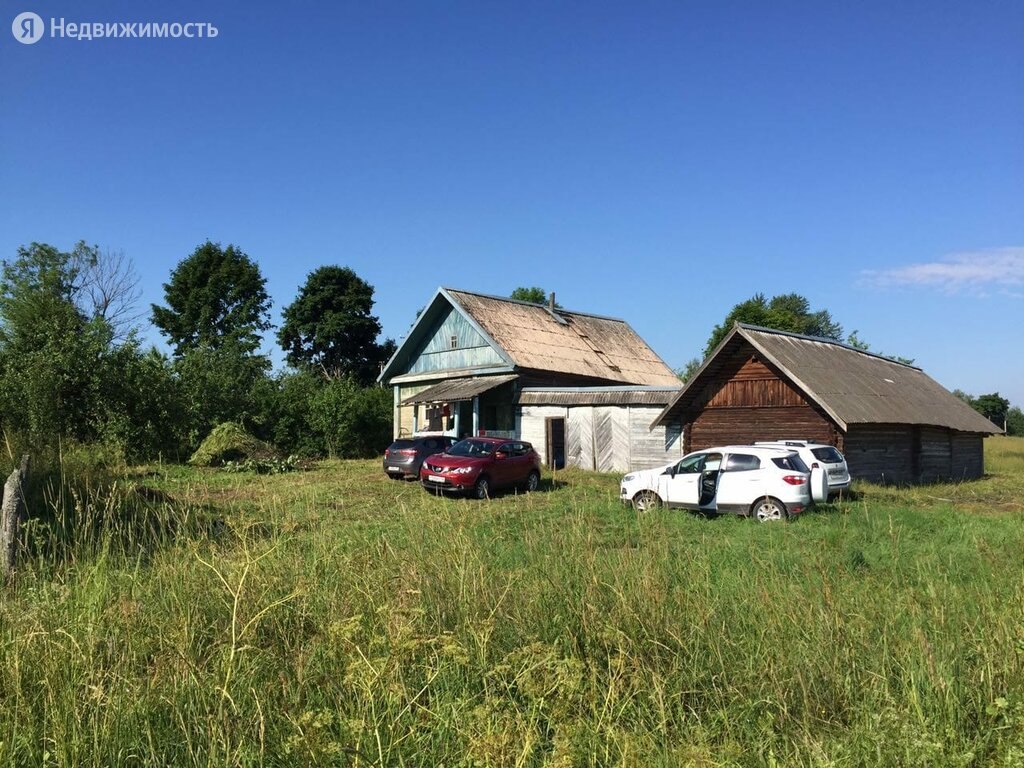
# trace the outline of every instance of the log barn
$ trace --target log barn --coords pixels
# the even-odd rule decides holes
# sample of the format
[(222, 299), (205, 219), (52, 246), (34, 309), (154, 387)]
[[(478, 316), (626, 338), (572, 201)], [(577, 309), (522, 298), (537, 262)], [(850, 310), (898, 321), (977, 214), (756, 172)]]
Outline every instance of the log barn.
[(682, 390), (678, 392), (653, 422), (651, 427), (683, 429), (685, 452), (723, 444), (746, 444), (757, 440), (802, 439), (834, 445), (845, 454), (852, 477), (883, 483), (908, 484), (979, 478), (983, 473), (983, 437), (1002, 431), (916, 367), (832, 341), (741, 324), (737, 324)]
[(666, 463), (682, 454), (682, 440), (673, 426), (650, 429), (650, 423), (682, 385), (676, 375), (624, 320), (558, 308), (553, 298), (545, 305), (453, 289), (439, 288), (381, 373), (378, 381), (394, 390), (394, 437), (437, 432), (459, 437), (482, 434), (520, 438), (531, 442), (549, 467), (570, 465), (603, 471), (620, 471)]

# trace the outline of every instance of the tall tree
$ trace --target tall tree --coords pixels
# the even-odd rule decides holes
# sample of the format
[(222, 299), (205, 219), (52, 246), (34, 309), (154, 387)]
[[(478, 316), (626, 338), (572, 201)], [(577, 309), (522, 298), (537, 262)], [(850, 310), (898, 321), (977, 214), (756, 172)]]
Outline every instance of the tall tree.
[(87, 298), (89, 310), (93, 316), (101, 317), (109, 323), (116, 339), (123, 340), (128, 338), (143, 315), (137, 304), (140, 297), (139, 278), (129, 257), (122, 251), (107, 250), (102, 252), (95, 248), (84, 275), (83, 294)]
[(1024, 412), (1020, 407), (1014, 406), (1008, 409), (1006, 417), (1006, 434), (1014, 436), (1024, 436)]
[(348, 375), (365, 384), (373, 382), (381, 365), (394, 350), (394, 342), (387, 340), (383, 346), (377, 342), (381, 329), (379, 319), (372, 314), (374, 288), (348, 267), (323, 266), (310, 273), (295, 300), (282, 311), (283, 322), (278, 334), (278, 341), (285, 352), (287, 363), (298, 369), (315, 369), (331, 380)]
[(228, 343), (246, 352), (253, 352), (260, 344), (262, 333), (271, 327), (269, 316), (270, 300), (265, 288), (265, 280), (257, 264), (232, 244), (223, 249), (220, 244), (206, 241), (175, 268), (168, 283), (163, 284), (166, 306), (152, 305), (152, 322), (170, 341), (178, 359), (187, 352), (202, 347), (216, 349)]
[(265, 356), (252, 354), (236, 340), (229, 338), (216, 347), (202, 345), (187, 350), (174, 362), (174, 370), (180, 385), (186, 406), (183, 421), (187, 422), (189, 446), (193, 450), (217, 424), (229, 421), (236, 421), (250, 428), (259, 408), (255, 400), (259, 389), (267, 375), (270, 365)]
[(91, 259), (92, 251), (82, 243), (70, 252), (63, 252), (48, 244), (33, 243), (18, 249), (18, 257), (12, 262), (3, 261), (0, 283), (0, 377), (5, 425), (28, 433), (33, 439), (47, 441), (51, 438), (87, 438), (94, 399), (98, 363), (109, 342), (109, 327), (101, 320), (92, 321), (76, 304), (82, 285), (82, 276)]
[(971, 402), (972, 407), (1002, 429), (1006, 421), (1008, 411), (1010, 407), (1010, 403), (1007, 399), (1000, 396), (998, 392), (980, 395)]
[(704, 355), (709, 355), (728, 334), (736, 321), (768, 328), (841, 341), (842, 337), (842, 328), (831, 316), (827, 310), (812, 311), (808, 300), (803, 296), (793, 293), (776, 296), (769, 300), (759, 292), (749, 299), (734, 306), (722, 323), (714, 328), (705, 348)]
[(18, 249), (17, 259), (3, 262), (0, 280), (0, 415), (4, 428), (24, 434), (36, 445), (51, 445), (63, 439), (100, 440), (120, 447), (128, 457), (145, 458), (174, 448), (174, 426), (181, 413), (174, 400), (175, 383), (162, 359), (143, 353), (125, 313), (133, 296), (130, 264), (122, 255), (111, 263), (97, 249), (80, 242), (68, 253), (46, 244), (35, 243)]

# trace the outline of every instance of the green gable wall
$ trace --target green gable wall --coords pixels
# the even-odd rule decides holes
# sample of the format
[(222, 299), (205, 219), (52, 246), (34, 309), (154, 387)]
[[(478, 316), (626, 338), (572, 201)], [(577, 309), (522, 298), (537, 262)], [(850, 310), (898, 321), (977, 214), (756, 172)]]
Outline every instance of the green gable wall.
[[(500, 365), (505, 362), (465, 317), (453, 308), (449, 308), (421, 348), (415, 355), (406, 373), (424, 373), (492, 365)], [(452, 336), (456, 338), (456, 344), (453, 350), (451, 343)]]

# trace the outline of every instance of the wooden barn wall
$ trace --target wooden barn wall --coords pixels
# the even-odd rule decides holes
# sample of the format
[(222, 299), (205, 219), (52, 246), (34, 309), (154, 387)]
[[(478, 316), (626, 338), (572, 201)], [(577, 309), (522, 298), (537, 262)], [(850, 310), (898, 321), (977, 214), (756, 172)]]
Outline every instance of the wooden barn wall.
[(909, 425), (851, 425), (846, 437), (844, 451), (851, 477), (877, 483), (908, 484), (916, 482), (915, 428)]
[(914, 428), (915, 440), (915, 449), (919, 452), (916, 459), (917, 465), (917, 481), (927, 483), (947, 480), (953, 476), (952, 461), (952, 431), (936, 427), (923, 426)]
[(980, 478), (983, 474), (983, 441), (980, 435), (963, 433), (936, 427), (905, 425), (851, 425), (845, 441), (844, 452), (852, 477), (878, 483), (901, 484), (929, 483)]
[(529, 406), (520, 407), (518, 427), (522, 439), (532, 443), (540, 455), (543, 463), (547, 464), (545, 419), (553, 417), (566, 419), (565, 450), (567, 465), (604, 472), (624, 472), (652, 467), (667, 463), (682, 456), (682, 441), (678, 427), (668, 429), (660, 427), (650, 431), (650, 425), (660, 410), (658, 406)]
[(685, 447), (688, 452), (713, 446), (735, 443), (745, 444), (758, 440), (797, 438), (832, 444), (841, 444), (841, 437), (832, 421), (797, 390), (754, 356), (749, 348), (740, 348), (731, 358), (724, 361), (717, 374), (710, 379), (696, 400), (696, 416), (688, 427)]
[(976, 479), (982, 477), (984, 473), (984, 448), (982, 435), (954, 432), (951, 439), (951, 480), (968, 479)]
[[(548, 467), (546, 422), (547, 418), (567, 418), (567, 408), (563, 406), (544, 406), (530, 405), (520, 407), (517, 428), (521, 439), (531, 443), (541, 458), (541, 464)], [(565, 452), (568, 453), (568, 445)]]

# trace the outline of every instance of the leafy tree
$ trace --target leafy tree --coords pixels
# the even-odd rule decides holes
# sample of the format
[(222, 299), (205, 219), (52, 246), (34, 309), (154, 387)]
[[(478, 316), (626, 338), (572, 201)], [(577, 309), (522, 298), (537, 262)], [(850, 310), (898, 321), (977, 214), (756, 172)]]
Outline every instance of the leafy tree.
[(675, 372), (681, 382), (686, 383), (689, 381), (701, 366), (703, 361), (698, 358), (692, 358), (681, 368), (676, 371)]
[[(510, 296), (511, 299), (527, 302), (546, 305), (549, 301), (549, 295), (542, 287), (521, 287), (514, 288)], [(555, 308), (562, 309), (561, 305), (555, 301)]]
[(325, 455), (327, 451), (320, 435), (315, 432), (310, 422), (311, 406), (313, 399), (324, 386), (327, 380), (318, 372), (305, 370), (284, 372), (266, 382), (267, 386), (259, 388), (257, 396), (263, 398), (262, 406), (265, 417), (257, 427), (255, 434), (275, 446), (284, 453), (310, 456)]
[(195, 449), (214, 427), (223, 422), (238, 422), (250, 429), (261, 412), (255, 393), (271, 367), (266, 357), (251, 354), (246, 343), (233, 339), (227, 339), (217, 346), (201, 346), (188, 349), (174, 362), (174, 371), (181, 385), (185, 406), (189, 452)]
[(858, 331), (854, 330), (847, 336), (846, 344), (849, 346), (862, 351), (868, 351), (870, 348), (869, 344), (863, 341), (859, 338)]
[(28, 247), (21, 247), (14, 262), (3, 261), (0, 282), (0, 388), (5, 426), (26, 432), (32, 440), (50, 442), (60, 438), (87, 439), (93, 431), (98, 378), (102, 370), (101, 361), (111, 342), (110, 326), (101, 318), (91, 318), (75, 303), (80, 298), (84, 275), (94, 252), (81, 242), (71, 252), (63, 252), (48, 244), (33, 243)]
[(169, 282), (163, 286), (167, 306), (151, 305), (153, 324), (167, 337), (174, 348), (175, 357), (181, 358), (189, 351), (203, 348), (213, 351), (226, 344), (251, 353), (259, 346), (262, 332), (270, 328), (269, 314), (270, 300), (266, 292), (264, 279), (257, 264), (232, 244), (224, 248), (207, 240), (174, 268)]
[(315, 394), (310, 403), (310, 424), (313, 431), (319, 436), (325, 453), (330, 456), (343, 458), (372, 456), (381, 452), (391, 442), (392, 432), (393, 403), (391, 391), (378, 387), (360, 387), (356, 381), (349, 377), (340, 377), (326, 382)]
[(99, 437), (105, 442), (120, 446), (127, 460), (138, 461), (160, 456), (172, 459), (184, 459), (187, 455), (187, 424), (182, 421), (182, 414), (187, 413), (183, 390), (167, 357), (153, 348), (143, 352), (133, 334), (124, 344), (111, 351), (108, 361), (112, 374), (103, 377), (100, 402), (102, 427)]
[(381, 365), (394, 350), (394, 342), (376, 343), (382, 328), (378, 318), (372, 314), (374, 289), (351, 269), (334, 266), (323, 266), (309, 274), (296, 300), (283, 310), (283, 323), (278, 333), (278, 341), (286, 353), (286, 361), (297, 369), (318, 369), (326, 378), (335, 379), (344, 376), (352, 376), (366, 385), (375, 379)]
[(1019, 436), (1024, 436), (1024, 412), (1019, 407), (1013, 406), (1008, 409), (1006, 416), (1006, 431), (1008, 435)]
[(776, 296), (769, 300), (762, 294), (758, 293), (751, 298), (734, 306), (722, 323), (714, 328), (705, 348), (704, 355), (708, 356), (728, 334), (736, 322), (740, 322), (769, 328), (839, 341), (843, 338), (841, 325), (834, 321), (827, 310), (812, 311), (808, 300), (803, 296), (793, 293)]
[(18, 249), (17, 259), (3, 262), (0, 284), (0, 411), (5, 429), (24, 434), (34, 445), (49, 446), (68, 439), (85, 442), (104, 441), (129, 458), (142, 458), (175, 451), (175, 425), (180, 422), (180, 408), (176, 398), (176, 386), (166, 362), (154, 352), (144, 354), (130, 324), (130, 309), (134, 294), (131, 266), (122, 254), (112, 260), (81, 241), (68, 253), (46, 244), (35, 243)]
[(1010, 405), (1008, 400), (1002, 397), (997, 392), (979, 396), (973, 399), (972, 407), (1002, 429), (1004, 425)]

